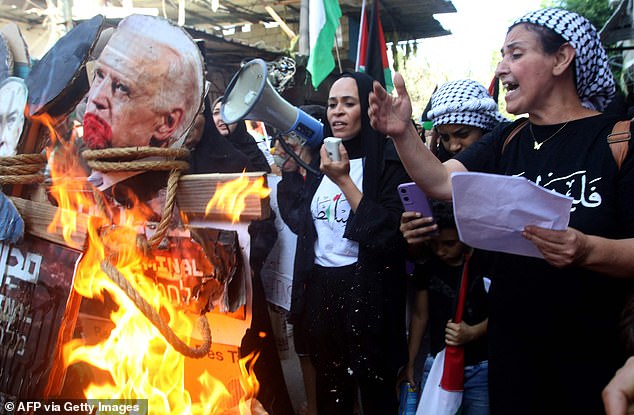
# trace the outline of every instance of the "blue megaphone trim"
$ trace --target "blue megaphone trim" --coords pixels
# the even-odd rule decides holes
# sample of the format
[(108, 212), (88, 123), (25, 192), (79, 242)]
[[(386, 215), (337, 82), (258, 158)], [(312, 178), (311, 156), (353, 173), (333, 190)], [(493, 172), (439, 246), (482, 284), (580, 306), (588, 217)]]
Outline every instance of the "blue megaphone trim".
[(316, 148), (322, 145), (323, 139), (323, 124), (297, 107), (297, 117), (292, 127), (286, 133), (293, 131), (302, 137), (306, 139), (306, 145), (312, 148)]

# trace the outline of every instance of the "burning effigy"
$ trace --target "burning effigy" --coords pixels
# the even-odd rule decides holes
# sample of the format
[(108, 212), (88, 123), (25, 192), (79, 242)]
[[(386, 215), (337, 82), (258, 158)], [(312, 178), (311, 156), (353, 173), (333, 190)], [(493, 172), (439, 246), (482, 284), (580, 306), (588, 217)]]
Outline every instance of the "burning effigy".
[(32, 399), (53, 400), (59, 398), (133, 402), (145, 401), (145, 414), (234, 414), (265, 413), (255, 398), (259, 386), (251, 369), (257, 355), (239, 356), (237, 346), (250, 322), (250, 280), (248, 220), (267, 217), (267, 188), (262, 173), (186, 175), (188, 151), (182, 147), (201, 110), (206, 90), (203, 58), (196, 44), (185, 30), (160, 18), (134, 15), (124, 18), (116, 28), (107, 28), (102, 15), (82, 22), (64, 36), (30, 69), (24, 80), (7, 71), (12, 97), (4, 92), (5, 81), (0, 78), (0, 103), (18, 107), (25, 129), (12, 129), (12, 152), (0, 152), (0, 261), (3, 269), (0, 292), (0, 414), (7, 410), (6, 403)]

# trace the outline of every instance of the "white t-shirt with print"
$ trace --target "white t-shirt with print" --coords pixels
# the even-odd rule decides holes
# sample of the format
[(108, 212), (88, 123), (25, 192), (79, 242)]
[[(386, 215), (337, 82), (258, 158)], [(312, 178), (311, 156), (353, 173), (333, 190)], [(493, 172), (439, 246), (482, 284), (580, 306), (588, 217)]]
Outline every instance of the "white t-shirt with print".
[[(315, 243), (315, 264), (326, 267), (338, 267), (357, 263), (359, 247), (357, 242), (344, 238), (344, 233), (347, 221), (351, 212), (351, 208), (342, 190), (326, 176), (324, 176), (312, 200), (311, 207), (312, 218), (315, 225), (318, 237)], [(363, 174), (363, 158), (350, 160), (350, 176), (355, 185), (362, 190)]]

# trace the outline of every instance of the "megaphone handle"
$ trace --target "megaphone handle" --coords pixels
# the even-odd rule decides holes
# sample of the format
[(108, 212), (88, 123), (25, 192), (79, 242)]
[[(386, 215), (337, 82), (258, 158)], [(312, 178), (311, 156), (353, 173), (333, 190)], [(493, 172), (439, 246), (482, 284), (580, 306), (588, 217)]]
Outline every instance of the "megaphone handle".
[(278, 134), (277, 138), (280, 142), (281, 145), (287, 154), (288, 154), (301, 166), (309, 172), (314, 174), (318, 176), (322, 174), (319, 170), (315, 169), (299, 157), (286, 141), (283, 139), (282, 134)]

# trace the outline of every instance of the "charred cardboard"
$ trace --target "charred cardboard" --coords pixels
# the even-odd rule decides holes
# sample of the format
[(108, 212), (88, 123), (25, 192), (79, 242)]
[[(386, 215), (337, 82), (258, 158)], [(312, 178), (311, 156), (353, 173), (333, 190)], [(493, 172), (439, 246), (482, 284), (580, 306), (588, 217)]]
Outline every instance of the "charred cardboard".
[(78, 307), (77, 296), (73, 296), (72, 285), (76, 266), (81, 256), (80, 252), (61, 245), (51, 243), (27, 234), (23, 242), (14, 246), (0, 242), (0, 269), (4, 270), (1, 277), (0, 294), (0, 385), (0, 400), (8, 399), (45, 397), (56, 393), (61, 385), (60, 373), (56, 369), (55, 362), (60, 358), (62, 345), (71, 338)]
[(85, 68), (86, 64), (104, 26), (105, 18), (101, 15), (96, 15), (91, 19), (80, 23), (59, 40), (55, 44), (42, 58), (34, 64), (26, 80), (29, 91), (29, 112), (31, 116), (46, 113), (55, 118), (61, 118), (70, 114), (89, 89), (88, 77)]

